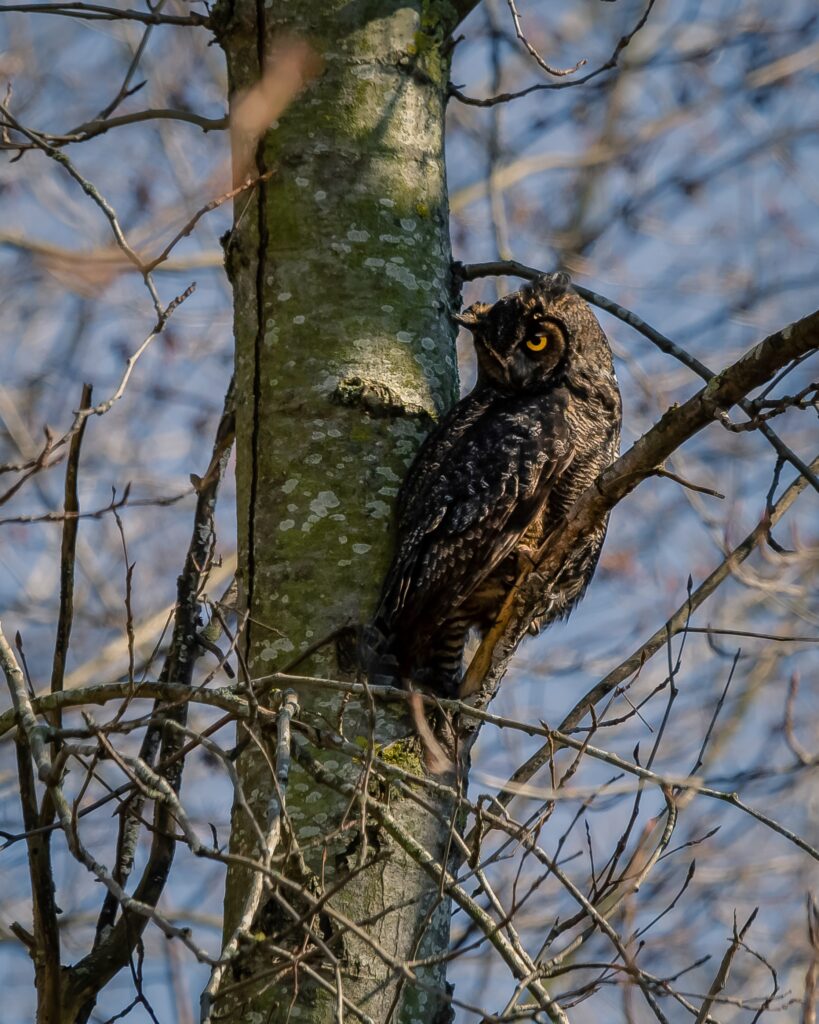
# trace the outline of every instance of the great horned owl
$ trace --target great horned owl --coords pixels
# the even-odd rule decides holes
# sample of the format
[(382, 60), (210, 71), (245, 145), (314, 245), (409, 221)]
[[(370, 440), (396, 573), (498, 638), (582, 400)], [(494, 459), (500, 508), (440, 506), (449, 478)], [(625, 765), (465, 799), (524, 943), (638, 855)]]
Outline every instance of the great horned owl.
[[(621, 402), (609, 344), (589, 305), (572, 291), (569, 276), (560, 272), (544, 276), (490, 305), (475, 304), (456, 319), (473, 333), (479, 372), (475, 388), (452, 408), (426, 440), (410, 468), (398, 497), (396, 554), (385, 580), (373, 625), (381, 665), (394, 675), (419, 682), (445, 696), (457, 695), (465, 643), (470, 630), (488, 631), (527, 557), (597, 475), (613, 461), (619, 449)], [(536, 629), (568, 614), (582, 596), (594, 572), (605, 533), (605, 523), (571, 553), (554, 577), (546, 580), (537, 611)]]

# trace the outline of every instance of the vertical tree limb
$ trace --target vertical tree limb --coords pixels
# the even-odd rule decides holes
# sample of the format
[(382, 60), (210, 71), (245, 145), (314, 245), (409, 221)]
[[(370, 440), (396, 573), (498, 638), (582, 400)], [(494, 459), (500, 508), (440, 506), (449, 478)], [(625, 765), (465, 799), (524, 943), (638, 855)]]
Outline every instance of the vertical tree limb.
[[(161, 680), (190, 685), (196, 660), (201, 652), (198, 642), (199, 594), (210, 567), (214, 545), (213, 519), (220, 482), (230, 453), (235, 421), (234, 389), (232, 381), (226, 396), (209, 467), (198, 488), (193, 531), (185, 563), (177, 584), (177, 601), (171, 645), (160, 675)], [(87, 1019), (93, 1007), (96, 994), (128, 961), (147, 924), (148, 916), (123, 911), (114, 924), (120, 901), (113, 887), (109, 887), (97, 927), (97, 939), (91, 952), (67, 971), (64, 985), (66, 1013), (71, 1021)], [(152, 843), (148, 861), (134, 890), (133, 900), (155, 908), (170, 872), (175, 849), (173, 813), (167, 801), (156, 801), (154, 811)], [(163, 730), (161, 724), (152, 723), (148, 728), (140, 750), (140, 759), (152, 766), (158, 747), (162, 776), (178, 795), (185, 759), (179, 756), (185, 735), (177, 730)], [(123, 888), (131, 869), (139, 831), (139, 820), (144, 798), (139, 796), (134, 807), (123, 811), (114, 877), (119, 889)], [(167, 717), (183, 726), (187, 716), (187, 702), (177, 701), (169, 706), (160, 701), (155, 706), (155, 718)], [(162, 769), (162, 761), (167, 761), (168, 767)]]
[[(79, 427), (71, 438), (66, 466), (64, 508), (65, 516), (62, 532), (60, 574), (60, 603), (51, 677), (51, 693), (62, 690), (73, 618), (74, 573), (76, 545), (79, 522), (78, 475), (81, 446), (88, 421), (86, 417), (81, 420)], [(92, 386), (86, 382), (82, 389), (79, 411), (87, 410), (91, 406)], [(59, 710), (54, 712), (54, 724), (58, 727), (62, 724)]]
[(40, 820), (36, 787), (30, 748), (23, 738), (18, 737), (15, 743), (20, 794), (26, 838), (28, 863), (31, 882), (34, 945), (30, 952), (35, 966), (35, 985), (37, 993), (37, 1024), (61, 1024), (61, 991), (60, 940), (54, 880), (51, 860), (50, 831), (39, 831)]

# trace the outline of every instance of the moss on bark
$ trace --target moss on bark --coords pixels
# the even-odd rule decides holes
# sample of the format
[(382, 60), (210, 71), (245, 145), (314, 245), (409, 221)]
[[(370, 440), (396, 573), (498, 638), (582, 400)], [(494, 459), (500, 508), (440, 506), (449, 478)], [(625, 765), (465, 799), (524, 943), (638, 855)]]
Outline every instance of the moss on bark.
[[(222, 3), (215, 16), (228, 61), (232, 94), (256, 84), (263, 61), (291, 33), (307, 41), (320, 58), (323, 69), (259, 142), (255, 170), (275, 173), (238, 206), (226, 259), (235, 297), (238, 504), (240, 585), (248, 618), (246, 657), (252, 675), (279, 669), (310, 644), (341, 625), (363, 622), (371, 612), (391, 551), (391, 511), (400, 480), (431, 423), (457, 394), (443, 137), (448, 32), (455, 16), (447, 3), (320, 0), (309, 4), (237, 0)], [(344, 878), (367, 850), (384, 853), (376, 868), (357, 873), (332, 902), (353, 920), (378, 919), (366, 927), (377, 944), (397, 961), (446, 949), (449, 905), (438, 902), (437, 885), (382, 835), (360, 833), (360, 812), (349, 812), (349, 799), (294, 766), (287, 795), (288, 812), (309, 877), (299, 879), (316, 891)], [(368, 944), (325, 918), (313, 921), (341, 962), (344, 994), (375, 1020), (385, 1019), (394, 1000), (400, 1004), (393, 1021), (432, 1020), (442, 1003), (443, 977), (440, 968), (422, 972), (424, 985), (402, 984)], [(218, 1003), (220, 1020), (334, 1021), (336, 999), (301, 973), (296, 1002), (293, 971), (271, 986), (271, 954), (257, 934), (225, 982), (250, 982)], [(370, 709), (307, 689), (300, 696), (304, 719), (320, 727), (342, 727), (348, 737), (369, 735)], [(433, 815), (409, 801), (395, 801), (392, 813), (439, 858), (444, 854), (451, 810), (442, 803)], [(251, 805), (262, 821), (273, 786), (268, 762), (251, 746), (240, 759), (241, 777)], [(373, 741), (382, 746), (412, 731), (399, 707), (378, 707)], [(228, 878), (224, 928), (230, 933), (241, 911), (247, 875), (232, 868)], [(362, 768), (339, 754), (316, 749), (315, 756), (341, 780), (356, 780)], [(234, 812), (232, 850), (255, 856), (255, 833), (242, 813)], [(331, 648), (311, 659), (310, 672), (338, 675)], [(282, 909), (270, 906), (268, 924), (281, 919)], [(297, 930), (288, 942), (299, 947), (305, 934)]]

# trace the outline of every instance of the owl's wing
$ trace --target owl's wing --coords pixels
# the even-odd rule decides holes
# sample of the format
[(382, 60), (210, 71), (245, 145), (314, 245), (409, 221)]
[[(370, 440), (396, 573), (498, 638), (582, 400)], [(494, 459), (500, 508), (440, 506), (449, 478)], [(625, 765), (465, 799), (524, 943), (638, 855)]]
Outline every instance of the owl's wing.
[(396, 512), (399, 536), (402, 536), (416, 525), (423, 516), (423, 509), (430, 489), (441, 475), (442, 467), (453, 447), (461, 442), (465, 435), (486, 412), (493, 396), (487, 389), (473, 391), (462, 399), (446, 413), (424, 440), (406, 474), (398, 495)]
[(434, 445), (435, 465), (416, 469), (414, 493), (408, 495), (400, 512), (398, 550), (386, 581), (378, 618), (388, 634), (400, 619), (401, 632), (417, 630), (417, 641), (430, 634), (463, 602), (510, 552), (542, 507), (553, 483), (573, 458), (564, 393), (556, 390), (545, 408), (543, 402), (497, 399), (460, 431), (455, 423), (448, 442)]

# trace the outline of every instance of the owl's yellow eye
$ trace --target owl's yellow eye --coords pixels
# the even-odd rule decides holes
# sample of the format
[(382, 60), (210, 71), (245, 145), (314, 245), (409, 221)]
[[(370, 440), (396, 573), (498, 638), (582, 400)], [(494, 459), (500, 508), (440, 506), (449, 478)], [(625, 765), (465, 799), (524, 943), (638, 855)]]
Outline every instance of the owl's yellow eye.
[(527, 340), (526, 344), (529, 349), (534, 352), (539, 352), (544, 350), (548, 343), (548, 336), (544, 334), (538, 336), (534, 339)]

